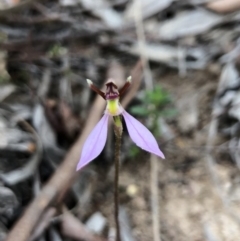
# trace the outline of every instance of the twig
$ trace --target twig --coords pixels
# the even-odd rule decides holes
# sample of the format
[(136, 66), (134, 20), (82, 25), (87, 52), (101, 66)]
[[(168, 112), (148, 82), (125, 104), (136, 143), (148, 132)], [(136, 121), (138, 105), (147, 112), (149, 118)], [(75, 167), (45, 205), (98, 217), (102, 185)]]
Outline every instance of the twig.
[(140, 61), (138, 61), (138, 62), (135, 66), (132, 72), (131, 77), (132, 75), (133, 82), (129, 91), (126, 96), (124, 96), (123, 100), (121, 102), (122, 106), (125, 107), (129, 104), (131, 100), (135, 97), (136, 93), (140, 86), (143, 73), (142, 72), (143, 63)]
[[(67, 154), (61, 165), (57, 170), (52, 177), (43, 188), (41, 192), (33, 201), (26, 210), (22, 217), (18, 221), (10, 232), (6, 240), (7, 241), (27, 241), (36, 225), (37, 225), (38, 221), (48, 207), (61, 201), (66, 192), (72, 184), (77, 175), (75, 170), (79, 159), (81, 149), (86, 138), (92, 129), (100, 118), (103, 110), (105, 106), (105, 102), (100, 96), (96, 98), (92, 108), (89, 114), (89, 117), (87, 122), (80, 137), (79, 138)], [(132, 76), (134, 80), (133, 85), (139, 85), (140, 79), (136, 77), (140, 77), (139, 72), (143, 71), (142, 70), (141, 65), (139, 61), (133, 71)], [(123, 108), (127, 105), (131, 98), (130, 99), (127, 94), (126, 99), (128, 101), (122, 102)], [(135, 93), (130, 92), (128, 93), (134, 98)], [(138, 90), (135, 88), (135, 92)]]
[(46, 212), (45, 211), (43, 216), (42, 214), (41, 221), (40, 219), (39, 224), (32, 234), (29, 239), (29, 241), (33, 241), (40, 237), (41, 235), (46, 229), (49, 225), (51, 218), (56, 214), (57, 210), (54, 208), (53, 207), (49, 208)]
[[(151, 178), (150, 182), (151, 190), (151, 209), (152, 213), (153, 231), (153, 240), (156, 241), (161, 241), (160, 230), (160, 221), (159, 223), (160, 217), (159, 213), (158, 182), (158, 161), (154, 155), (151, 155), (150, 160), (151, 158)], [(137, 0), (135, 0), (135, 15), (134, 13), (135, 18), (136, 28), (139, 45), (141, 57), (143, 63), (144, 69), (145, 84), (147, 89), (152, 90), (153, 88), (153, 81), (151, 72), (148, 59), (145, 50), (146, 43), (143, 25), (143, 21), (141, 9), (141, 1)]]
[(63, 214), (61, 217), (61, 228), (64, 235), (71, 238), (75, 240), (96, 241), (107, 241), (106, 239), (93, 235), (86, 227), (83, 223), (81, 223), (79, 219), (78, 219), (71, 213), (65, 208), (64, 209)]
[(143, 27), (141, 5), (142, 2), (138, 0), (135, 0), (134, 3), (135, 7), (134, 8), (134, 16), (136, 25), (136, 29), (138, 41), (140, 52), (140, 56), (144, 67), (143, 69), (145, 80), (145, 84), (147, 89), (152, 89), (153, 87), (152, 75), (151, 72), (147, 55), (145, 52), (146, 47), (145, 49), (146, 43), (145, 36)]
[(151, 155), (150, 159), (151, 163), (151, 178), (150, 182), (151, 190), (151, 203), (152, 213), (153, 231), (153, 236), (155, 241), (159, 241), (161, 240), (160, 231), (159, 212), (159, 199), (158, 194), (159, 196), (158, 183), (158, 173), (159, 165), (156, 156), (152, 155)]
[(235, 11), (239, 9), (240, 8), (240, 4), (239, 0), (229, 0), (227, 1), (223, 0), (219, 0), (217, 1), (212, 1), (207, 4), (207, 8), (214, 11), (218, 13), (227, 13)]

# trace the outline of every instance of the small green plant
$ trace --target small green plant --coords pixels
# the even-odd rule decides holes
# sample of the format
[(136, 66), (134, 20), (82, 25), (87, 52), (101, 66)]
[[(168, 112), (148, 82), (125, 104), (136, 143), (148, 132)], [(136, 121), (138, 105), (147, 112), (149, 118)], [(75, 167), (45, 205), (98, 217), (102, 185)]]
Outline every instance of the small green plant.
[(60, 57), (66, 54), (67, 53), (67, 49), (59, 44), (54, 44), (49, 50), (47, 54), (50, 58), (59, 57)]
[[(176, 111), (171, 105), (172, 101), (170, 96), (168, 92), (165, 90), (159, 85), (158, 85), (152, 90), (148, 90), (144, 91), (140, 99), (142, 103), (140, 105), (136, 105), (130, 108), (130, 112), (135, 115), (137, 115), (141, 117), (148, 117), (150, 121), (149, 125), (149, 129), (153, 132), (155, 136), (159, 136), (161, 133), (161, 127), (159, 123), (159, 118), (162, 117), (167, 118), (171, 118), (175, 116), (177, 112)], [(129, 156), (133, 157), (135, 156), (139, 153), (139, 149), (136, 150), (133, 146), (130, 150), (131, 155)]]

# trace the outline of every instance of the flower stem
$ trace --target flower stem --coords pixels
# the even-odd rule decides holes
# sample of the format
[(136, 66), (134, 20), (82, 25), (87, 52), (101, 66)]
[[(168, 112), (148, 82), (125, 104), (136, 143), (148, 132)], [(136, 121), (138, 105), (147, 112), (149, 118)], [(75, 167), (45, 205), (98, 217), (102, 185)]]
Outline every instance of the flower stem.
[(120, 233), (119, 214), (119, 191), (118, 193), (119, 187), (118, 189), (119, 183), (119, 172), (120, 154), (121, 145), (122, 131), (122, 126), (121, 117), (117, 116), (115, 117), (114, 118), (114, 131), (116, 139), (115, 142), (115, 153), (114, 157), (115, 165), (115, 171), (114, 190), (114, 205), (115, 210), (114, 215), (115, 219), (116, 231), (116, 241), (121, 241)]
[(115, 215), (116, 233), (116, 241), (120, 241), (120, 233), (119, 216), (119, 194), (118, 190), (119, 180), (119, 164), (120, 154), (121, 138), (117, 137), (116, 136), (115, 147), (115, 173), (114, 190), (114, 195), (115, 211)]

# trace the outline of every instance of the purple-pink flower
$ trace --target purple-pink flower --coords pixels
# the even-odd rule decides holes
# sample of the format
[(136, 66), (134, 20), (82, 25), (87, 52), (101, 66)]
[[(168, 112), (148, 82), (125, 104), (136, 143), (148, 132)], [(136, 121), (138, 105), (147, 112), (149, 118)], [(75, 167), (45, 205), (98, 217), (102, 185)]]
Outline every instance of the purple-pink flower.
[(131, 82), (131, 78), (128, 78), (126, 83), (119, 92), (116, 85), (113, 80), (109, 80), (106, 84), (107, 88), (105, 93), (100, 90), (89, 80), (87, 81), (91, 89), (92, 89), (103, 97), (107, 102), (107, 106), (105, 112), (103, 116), (94, 128), (90, 134), (87, 138), (83, 146), (80, 160), (77, 166), (77, 170), (79, 170), (85, 166), (99, 155), (103, 149), (105, 145), (107, 139), (108, 121), (110, 116), (123, 116), (130, 136), (133, 142), (138, 146), (144, 150), (154, 154), (164, 159), (164, 155), (159, 148), (158, 144), (156, 140), (150, 131), (141, 123), (123, 109), (119, 102), (119, 98), (126, 89), (130, 86)]

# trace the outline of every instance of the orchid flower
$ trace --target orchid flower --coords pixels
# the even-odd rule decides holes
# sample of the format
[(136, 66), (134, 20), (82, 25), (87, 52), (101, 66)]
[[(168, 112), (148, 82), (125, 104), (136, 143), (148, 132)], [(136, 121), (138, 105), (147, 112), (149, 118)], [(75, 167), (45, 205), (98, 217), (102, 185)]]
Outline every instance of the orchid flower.
[(100, 154), (104, 147), (107, 139), (108, 121), (110, 116), (115, 117), (123, 116), (129, 133), (130, 137), (135, 144), (144, 150), (154, 154), (164, 159), (164, 155), (159, 148), (156, 140), (152, 134), (145, 126), (124, 110), (119, 101), (120, 96), (124, 93), (131, 83), (131, 77), (129, 77), (124, 85), (120, 91), (113, 80), (111, 78), (106, 84), (106, 92), (104, 93), (93, 84), (91, 80), (87, 80), (89, 87), (100, 95), (106, 100), (107, 104), (106, 109), (103, 116), (94, 128), (90, 134), (87, 138), (83, 146), (80, 160), (77, 166), (77, 170), (81, 169), (94, 159)]

